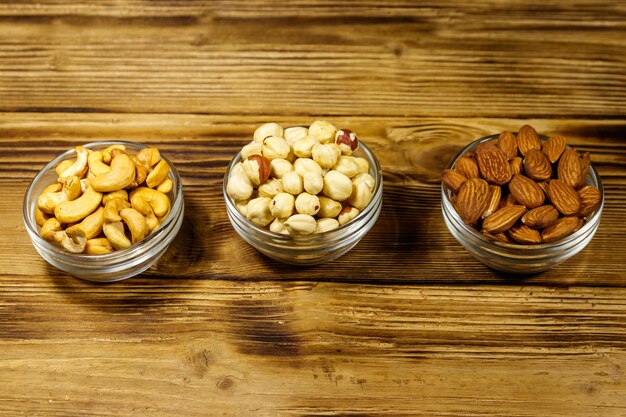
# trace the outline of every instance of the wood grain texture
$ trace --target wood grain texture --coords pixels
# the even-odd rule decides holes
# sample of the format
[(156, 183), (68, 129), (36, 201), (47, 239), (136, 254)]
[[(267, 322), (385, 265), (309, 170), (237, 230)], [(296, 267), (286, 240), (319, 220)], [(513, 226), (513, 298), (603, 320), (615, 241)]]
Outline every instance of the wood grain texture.
[[(626, 8), (620, 2), (498, 1), (349, 1), (122, 0), (19, 2), (0, 0), (0, 267), (0, 416), (63, 416), (557, 416), (626, 416), (626, 209)], [(545, 273), (520, 277), (496, 273), (472, 258), (447, 231), (440, 213), (439, 175), (448, 162), (469, 141), (504, 130), (516, 130), (527, 122), (545, 134), (563, 133), (576, 148), (590, 152), (605, 185), (606, 199), (601, 225), (591, 244), (576, 257)], [(306, 268), (287, 267), (265, 258), (239, 238), (227, 220), (222, 194), (223, 169), (260, 123), (274, 120), (284, 125), (305, 124), (321, 118), (354, 129), (380, 159), (384, 172), (384, 205), (378, 223), (348, 255), (326, 265)], [(175, 163), (183, 178), (187, 211), (181, 232), (159, 263), (138, 277), (113, 285), (96, 285), (73, 278), (48, 265), (33, 249), (21, 220), (22, 198), (33, 176), (54, 156), (78, 143), (119, 138), (157, 146)]]

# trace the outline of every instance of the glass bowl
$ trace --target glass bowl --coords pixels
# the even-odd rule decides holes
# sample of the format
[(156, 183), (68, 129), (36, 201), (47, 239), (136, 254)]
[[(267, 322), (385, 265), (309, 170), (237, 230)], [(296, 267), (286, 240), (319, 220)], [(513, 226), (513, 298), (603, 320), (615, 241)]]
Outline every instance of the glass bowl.
[[(23, 222), (34, 246), (38, 253), (50, 264), (76, 277), (95, 282), (112, 282), (129, 278), (142, 272), (155, 264), (165, 252), (177, 234), (182, 224), (184, 212), (184, 205), (182, 181), (176, 168), (164, 154), (160, 156), (170, 165), (170, 172), (168, 176), (173, 182), (173, 187), (169, 195), (171, 202), (171, 213), (163, 223), (150, 235), (126, 249), (112, 252), (108, 254), (98, 255), (74, 254), (53, 245), (40, 237), (38, 232), (39, 228), (35, 220), (35, 209), (38, 196), (45, 187), (57, 181), (56, 167), (61, 161), (76, 157), (73, 148), (58, 156), (44, 167), (35, 177), (25, 193), (23, 205)], [(89, 149), (99, 150), (115, 144), (125, 145), (133, 154), (147, 147), (143, 144), (120, 141), (103, 141), (82, 145)]]
[[(584, 183), (597, 187), (600, 191), (602, 196), (600, 206), (595, 212), (588, 216), (585, 224), (576, 232), (558, 241), (535, 245), (523, 245), (492, 241), (470, 226), (465, 224), (454, 208), (450, 199), (451, 193), (442, 183), (441, 187), (442, 210), (445, 223), (451, 233), (459, 243), (463, 246), (476, 258), (486, 265), (494, 269), (505, 272), (521, 274), (529, 274), (545, 271), (565, 261), (581, 251), (592, 239), (599, 225), (604, 203), (604, 190), (599, 175), (592, 165)], [(475, 150), (480, 143), (497, 139), (500, 136), (496, 134), (476, 140), (460, 151), (451, 161), (446, 168), (451, 169), (459, 158), (467, 152)], [(548, 140), (546, 136), (539, 135), (542, 141)]]
[(272, 232), (268, 229), (253, 224), (238, 211), (234, 201), (227, 193), (226, 189), (231, 170), (234, 165), (241, 161), (241, 153), (237, 154), (227, 167), (223, 183), (223, 193), (230, 222), (237, 233), (248, 243), (266, 256), (284, 263), (295, 265), (313, 265), (329, 262), (343, 255), (353, 248), (372, 227), (378, 218), (382, 207), (383, 181), (382, 171), (378, 161), (372, 152), (360, 141), (359, 147), (352, 156), (363, 157), (368, 161), (370, 166), (370, 173), (376, 182), (373, 198), (367, 207), (354, 219), (336, 229), (324, 233), (293, 237)]

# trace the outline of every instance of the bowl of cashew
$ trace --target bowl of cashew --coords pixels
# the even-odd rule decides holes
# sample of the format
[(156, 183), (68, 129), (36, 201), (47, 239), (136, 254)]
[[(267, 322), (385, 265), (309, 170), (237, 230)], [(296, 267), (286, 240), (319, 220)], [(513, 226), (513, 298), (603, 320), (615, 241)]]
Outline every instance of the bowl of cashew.
[(137, 143), (118, 141), (101, 141), (78, 146), (58, 156), (44, 167), (35, 177), (25, 193), (23, 207), (23, 220), (35, 249), (48, 263), (76, 277), (97, 282), (112, 282), (129, 278), (142, 272), (154, 265), (165, 252), (180, 230), (184, 214), (184, 202), (181, 178), (174, 165), (156, 149)]

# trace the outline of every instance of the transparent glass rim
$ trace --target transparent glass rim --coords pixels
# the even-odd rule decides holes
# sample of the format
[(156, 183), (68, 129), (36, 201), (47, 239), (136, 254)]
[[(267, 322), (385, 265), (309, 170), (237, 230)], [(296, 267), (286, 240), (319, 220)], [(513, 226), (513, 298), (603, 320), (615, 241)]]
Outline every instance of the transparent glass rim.
[[(34, 243), (53, 253), (62, 259), (78, 260), (85, 263), (98, 262), (114, 262), (126, 258), (139, 249), (148, 246), (169, 230), (169, 226), (177, 219), (171, 214), (177, 212), (184, 203), (183, 199), (182, 180), (175, 166), (165, 155), (161, 154), (161, 158), (167, 162), (170, 168), (170, 174), (175, 185), (175, 199), (167, 219), (161, 224), (157, 230), (138, 242), (125, 249), (114, 251), (108, 254), (94, 255), (70, 253), (48, 242), (39, 235), (37, 224), (29, 213), (29, 204), (34, 204), (32, 193), (34, 187), (44, 175), (54, 168), (62, 161), (69, 158), (75, 154), (75, 149), (70, 149), (59, 155), (47, 164), (38, 172), (29, 185), (24, 196), (22, 214), (23, 220)], [(128, 147), (141, 150), (150, 147), (141, 143), (115, 140), (116, 141), (104, 141), (92, 142), (82, 145), (86, 148), (91, 149), (105, 148), (112, 145), (124, 145)]]
[[(499, 247), (511, 250), (518, 250), (522, 248), (526, 251), (543, 251), (564, 245), (579, 239), (582, 235), (586, 235), (594, 227), (602, 212), (605, 198), (605, 193), (601, 179), (595, 167), (591, 164), (589, 173), (595, 181), (601, 194), (601, 200), (600, 205), (591, 216), (587, 218), (585, 224), (577, 231), (557, 241), (547, 243), (532, 245), (526, 245), (502, 242), (489, 239), (470, 226), (465, 223), (454, 208), (450, 200), (449, 191), (442, 182), (441, 187), (442, 204), (446, 204), (449, 216), (462, 228), (464, 232), (470, 235), (474, 238), (486, 244), (496, 245)], [(478, 144), (499, 138), (499, 134), (494, 134), (476, 140), (472, 142), (459, 151), (450, 161), (445, 169), (452, 169), (458, 159), (471, 149), (475, 148)], [(548, 140), (548, 136), (542, 135), (538, 135), (542, 141)]]

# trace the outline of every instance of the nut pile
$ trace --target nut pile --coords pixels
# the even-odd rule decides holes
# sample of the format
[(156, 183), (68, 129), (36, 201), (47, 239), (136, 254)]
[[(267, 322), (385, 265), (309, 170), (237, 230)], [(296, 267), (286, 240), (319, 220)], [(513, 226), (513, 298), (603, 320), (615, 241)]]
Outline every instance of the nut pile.
[(468, 152), (458, 159), (453, 170), (444, 170), (441, 180), (452, 193), (451, 200), (456, 210), (465, 223), (474, 227), (491, 240), (509, 243), (534, 244), (553, 242), (568, 236), (581, 228), (588, 216), (598, 209), (602, 199), (600, 189), (585, 183), (590, 167), (590, 156), (588, 152), (581, 154), (574, 149), (566, 146), (565, 138), (561, 136), (550, 137), (543, 144), (533, 126), (524, 125), (515, 136), (512, 132), (502, 132), (497, 140), (482, 143), (473, 151)]
[(236, 203), (238, 211), (255, 225), (268, 227), (270, 231), (294, 236), (325, 232), (336, 228), (355, 218), (372, 200), (376, 181), (369, 173), (369, 162), (364, 158), (353, 156), (359, 145), (359, 141), (355, 133), (347, 129), (337, 129), (327, 121), (316, 121), (308, 127), (291, 127), (284, 129), (276, 123), (267, 123), (258, 127), (254, 133), (254, 141), (242, 148), (241, 153), (242, 161), (232, 167), (227, 184), (227, 193)]
[(125, 145), (113, 145), (105, 149), (93, 151), (81, 146), (75, 147), (76, 156), (75, 160), (65, 160), (56, 167), (57, 182), (46, 187), (39, 196), (35, 210), (36, 223), (41, 227), (39, 234), (42, 238), (72, 253), (83, 253), (93, 255), (100, 255), (127, 248), (141, 240), (159, 227), (170, 213), (170, 200), (167, 195), (173, 187), (173, 182), (168, 176), (171, 167), (162, 159), (157, 148), (145, 148), (133, 156), (127, 154)]

